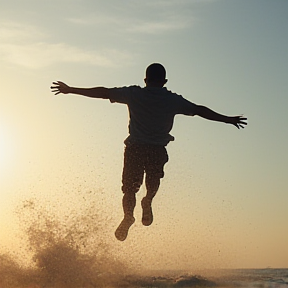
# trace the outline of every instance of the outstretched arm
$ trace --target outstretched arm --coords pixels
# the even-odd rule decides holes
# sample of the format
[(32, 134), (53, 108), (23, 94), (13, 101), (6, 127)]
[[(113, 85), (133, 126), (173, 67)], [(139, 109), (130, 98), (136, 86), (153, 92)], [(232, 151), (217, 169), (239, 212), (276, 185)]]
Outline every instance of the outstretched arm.
[(204, 106), (197, 105), (196, 111), (195, 115), (197, 115), (206, 119), (214, 121), (222, 122), (234, 125), (235, 126), (239, 129), (244, 127), (247, 123), (246, 120), (248, 119), (241, 116), (230, 116), (222, 115)]
[(99, 98), (108, 99), (108, 88), (103, 87), (83, 88), (71, 87), (64, 83), (60, 81), (53, 82), (54, 86), (50, 87), (52, 92), (56, 95), (60, 93), (67, 94), (76, 94), (89, 97), (95, 98)]

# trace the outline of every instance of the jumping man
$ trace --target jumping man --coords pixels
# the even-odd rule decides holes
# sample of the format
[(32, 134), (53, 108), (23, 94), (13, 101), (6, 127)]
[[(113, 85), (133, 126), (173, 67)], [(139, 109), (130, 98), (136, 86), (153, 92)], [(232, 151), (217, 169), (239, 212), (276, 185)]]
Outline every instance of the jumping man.
[(136, 203), (136, 194), (142, 185), (145, 173), (146, 196), (142, 199), (141, 204), (143, 210), (142, 217), (142, 221), (143, 225), (148, 226), (152, 224), (153, 220), (153, 215), (151, 205), (154, 197), (159, 189), (160, 179), (164, 177), (164, 165), (169, 161), (165, 145), (174, 140), (173, 136), (169, 134), (172, 128), (175, 115), (180, 114), (191, 116), (197, 115), (209, 120), (231, 124), (238, 128), (245, 128), (247, 118), (240, 116), (228, 116), (219, 114), (204, 106), (197, 105), (187, 100), (181, 96), (166, 89), (164, 86), (167, 82), (165, 69), (161, 64), (153, 63), (146, 70), (146, 77), (144, 80), (147, 87), (134, 86), (115, 88), (96, 87), (90, 88), (81, 88), (71, 87), (60, 81), (54, 82), (51, 88), (55, 95), (61, 93), (66, 94), (70, 93), (95, 98), (109, 99), (111, 103), (122, 103), (128, 106), (130, 119), (129, 124), (129, 135), (124, 142), (125, 143), (124, 162), (122, 177), (123, 204), (124, 218), (116, 230), (115, 235), (118, 240), (124, 241), (128, 234), (128, 230), (135, 221), (134, 214), (134, 210)]

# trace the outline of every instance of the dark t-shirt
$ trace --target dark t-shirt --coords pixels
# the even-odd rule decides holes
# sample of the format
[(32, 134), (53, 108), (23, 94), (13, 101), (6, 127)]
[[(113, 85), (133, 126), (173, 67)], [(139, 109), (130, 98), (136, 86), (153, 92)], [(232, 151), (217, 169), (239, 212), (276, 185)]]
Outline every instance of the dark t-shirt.
[(109, 98), (112, 103), (116, 102), (128, 105), (130, 119), (129, 126), (129, 135), (125, 142), (126, 144), (131, 143), (137, 143), (161, 145), (166, 146), (169, 142), (174, 140), (174, 137), (169, 134), (173, 126), (174, 118), (176, 114), (181, 114), (193, 116), (195, 113), (196, 105), (185, 99), (181, 96), (166, 89), (166, 87), (148, 87), (142, 88), (139, 86), (129, 86), (131, 87), (113, 88), (109, 89)]

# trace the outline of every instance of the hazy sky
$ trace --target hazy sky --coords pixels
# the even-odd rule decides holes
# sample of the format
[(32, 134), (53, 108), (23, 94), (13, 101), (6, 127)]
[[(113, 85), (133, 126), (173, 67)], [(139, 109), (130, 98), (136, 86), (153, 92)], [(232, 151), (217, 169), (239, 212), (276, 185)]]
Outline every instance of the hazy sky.
[[(288, 267), (288, 231), (287, 227), (288, 179), (288, 132), (287, 128), (288, 86), (288, 1), (284, 0), (125, 0), (121, 1), (111, 0), (44, 0), (8, 1), (0, 0), (0, 192), (0, 241), (4, 249), (14, 249), (18, 243), (10, 242), (17, 230), (11, 215), (22, 200), (34, 198), (49, 211), (64, 211), (77, 210), (85, 197), (85, 205), (96, 202), (102, 214), (107, 217), (108, 239), (126, 259), (153, 269), (161, 268)], [(198, 104), (207, 106), (221, 113), (231, 115), (243, 114), (248, 117), (249, 125), (243, 131), (222, 123), (215, 123), (196, 117), (177, 116), (172, 133), (176, 139), (167, 146), (170, 160), (165, 167), (165, 177), (154, 203), (154, 224), (148, 228), (141, 225), (141, 212), (138, 204), (136, 211), (137, 220), (124, 244), (114, 239), (114, 231), (122, 217), (121, 198), (121, 181), (124, 141), (127, 135), (128, 116), (126, 107), (120, 104), (111, 104), (106, 100), (93, 99), (72, 95), (53, 96), (49, 90), (52, 81), (60, 80), (79, 87), (143, 85), (145, 67), (154, 62), (160, 62), (167, 68), (167, 88)], [(143, 188), (139, 193), (138, 201), (145, 195)]]

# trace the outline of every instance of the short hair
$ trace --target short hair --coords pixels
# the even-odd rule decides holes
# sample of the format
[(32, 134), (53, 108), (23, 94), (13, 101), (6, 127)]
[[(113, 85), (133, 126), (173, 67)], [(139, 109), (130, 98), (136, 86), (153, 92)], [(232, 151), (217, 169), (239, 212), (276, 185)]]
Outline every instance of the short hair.
[(158, 63), (154, 63), (150, 65), (149, 65), (146, 70), (146, 78), (149, 82), (153, 82), (156, 81), (156, 82), (165, 80), (166, 78), (166, 71), (163, 65), (162, 65)]

